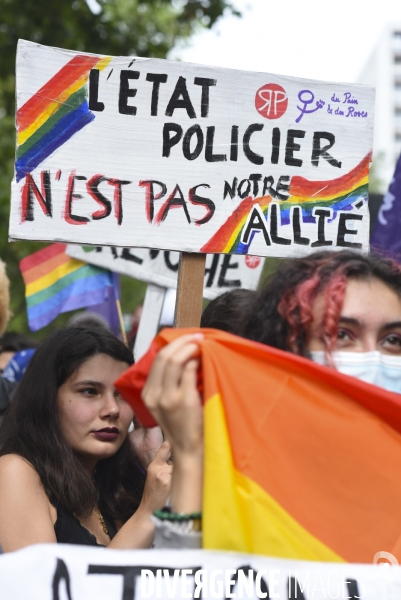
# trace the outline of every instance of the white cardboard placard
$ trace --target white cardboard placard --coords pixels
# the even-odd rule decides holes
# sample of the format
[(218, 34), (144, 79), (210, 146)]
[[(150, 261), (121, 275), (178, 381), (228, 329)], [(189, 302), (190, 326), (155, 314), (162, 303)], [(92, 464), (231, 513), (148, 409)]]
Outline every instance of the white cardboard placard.
[[(103, 246), (93, 247), (84, 247), (68, 244), (66, 252), (69, 256), (124, 275), (164, 288), (176, 288), (179, 260), (179, 252), (161, 251), (150, 249), (141, 249), (119, 248)], [(203, 297), (211, 300), (225, 292), (238, 288), (250, 289), (252, 290), (257, 288), (264, 264), (264, 258), (250, 256), (214, 255), (207, 255), (206, 262)]]
[(147, 352), (153, 339), (156, 336), (158, 329), (167, 289), (153, 284), (148, 284), (144, 300), (142, 313), (135, 339), (133, 352), (135, 361), (136, 362)]
[(230, 253), (278, 256), (295, 256), (317, 249), (351, 248), (368, 250), (369, 223), (367, 183), (372, 143), (374, 89), (359, 85), (322, 82), (263, 73), (232, 70), (178, 62), (132, 57), (102, 57), (19, 41), (17, 57), (17, 139), (16, 174), (12, 184), (12, 201), (9, 233), (11, 239), (30, 239), (208, 253)]
[(360, 565), (341, 563), (323, 563), (287, 560), (253, 555), (195, 550), (112, 550), (82, 546), (48, 544), (32, 546), (20, 551), (0, 556), (0, 576), (2, 596), (8, 600), (25, 600), (29, 598), (48, 600), (135, 600), (149, 598), (220, 598), (274, 598), (278, 600), (287, 600), (294, 598), (301, 600), (353, 599), (376, 600), (395, 600), (401, 598), (401, 570), (399, 566), (384, 568), (377, 565)]

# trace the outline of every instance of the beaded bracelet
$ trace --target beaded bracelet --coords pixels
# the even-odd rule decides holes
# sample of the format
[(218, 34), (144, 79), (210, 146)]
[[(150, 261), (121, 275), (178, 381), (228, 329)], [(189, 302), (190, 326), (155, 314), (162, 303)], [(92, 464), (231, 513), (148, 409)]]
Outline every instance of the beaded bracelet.
[(154, 515), (161, 520), (174, 521), (179, 522), (183, 521), (196, 520), (202, 520), (202, 512), (186, 513), (174, 513), (166, 508), (159, 510), (154, 511)]
[(164, 509), (155, 511), (154, 516), (161, 521), (169, 522), (174, 524), (181, 529), (185, 528), (185, 533), (191, 532), (198, 532), (202, 530), (202, 512), (186, 513), (173, 513), (169, 507), (165, 507)]

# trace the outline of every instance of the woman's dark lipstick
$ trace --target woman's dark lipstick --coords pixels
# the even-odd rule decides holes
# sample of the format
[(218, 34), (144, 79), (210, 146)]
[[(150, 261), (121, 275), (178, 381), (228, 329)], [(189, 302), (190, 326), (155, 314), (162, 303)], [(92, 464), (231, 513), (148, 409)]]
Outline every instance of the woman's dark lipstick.
[(116, 439), (118, 437), (119, 433), (119, 429), (115, 427), (106, 427), (99, 430), (93, 432), (94, 436), (98, 439), (104, 441), (112, 441)]

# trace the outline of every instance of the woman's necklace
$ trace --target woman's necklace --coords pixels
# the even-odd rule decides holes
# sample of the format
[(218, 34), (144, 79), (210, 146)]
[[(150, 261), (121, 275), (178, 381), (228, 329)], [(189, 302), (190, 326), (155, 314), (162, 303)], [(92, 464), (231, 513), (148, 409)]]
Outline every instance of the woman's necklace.
[(99, 510), (99, 514), (96, 514), (95, 510), (93, 510), (94, 515), (98, 518), (104, 532), (104, 533), (110, 537), (109, 531), (104, 519), (102, 515)]

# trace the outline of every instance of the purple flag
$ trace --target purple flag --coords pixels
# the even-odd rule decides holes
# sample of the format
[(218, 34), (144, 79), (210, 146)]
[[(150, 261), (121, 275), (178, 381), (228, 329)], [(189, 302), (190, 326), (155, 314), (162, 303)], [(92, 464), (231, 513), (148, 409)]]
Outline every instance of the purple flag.
[(383, 199), (383, 202), (379, 210), (376, 224), (371, 237), (371, 247), (401, 262), (401, 154), (395, 169), (394, 175), (388, 190)]
[(113, 281), (114, 285), (107, 288), (105, 301), (100, 304), (94, 305), (87, 309), (90, 312), (95, 313), (103, 317), (107, 322), (112, 332), (117, 336), (120, 334), (120, 325), (116, 303), (116, 299), (119, 298), (119, 290), (120, 284), (118, 275), (113, 272)]

